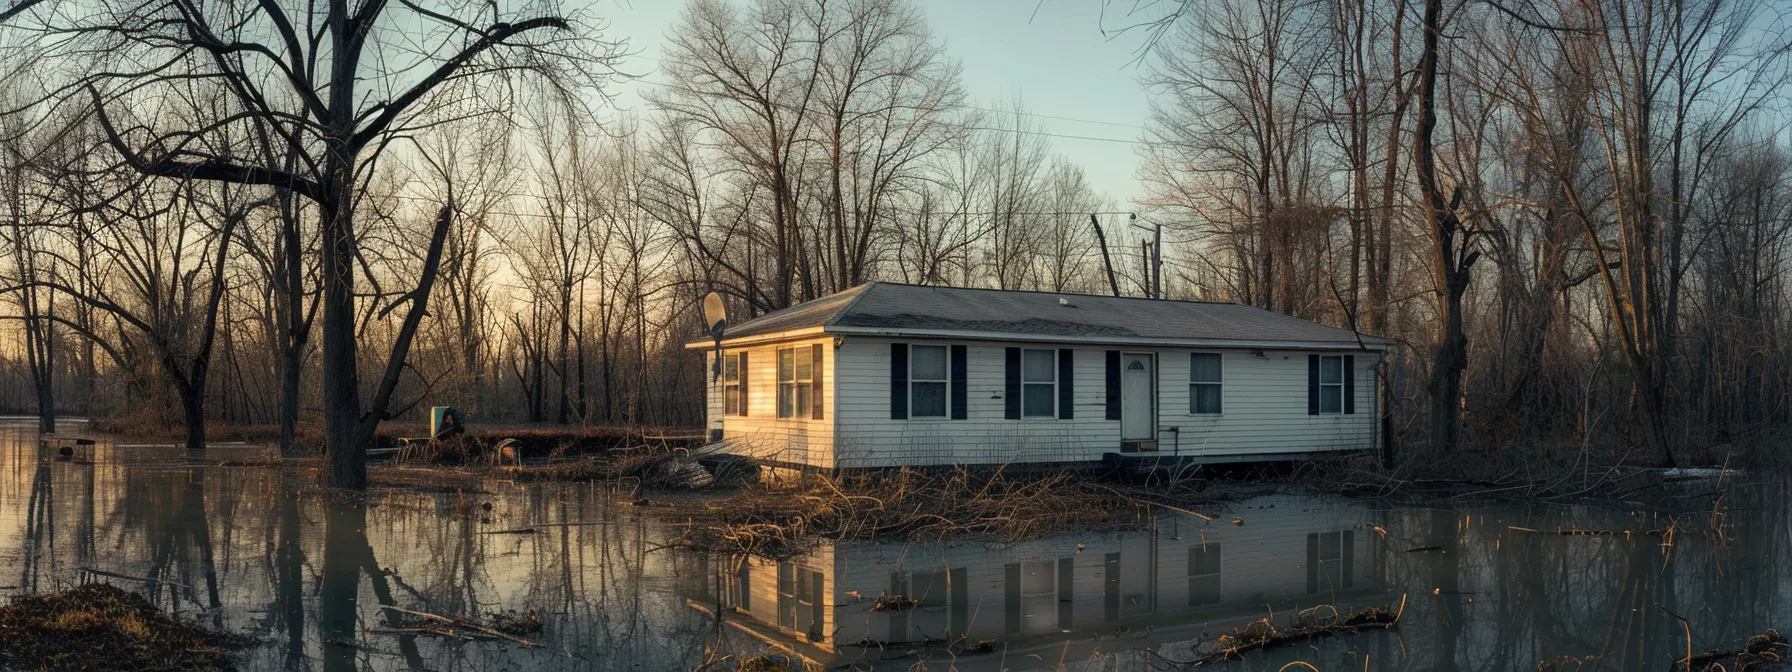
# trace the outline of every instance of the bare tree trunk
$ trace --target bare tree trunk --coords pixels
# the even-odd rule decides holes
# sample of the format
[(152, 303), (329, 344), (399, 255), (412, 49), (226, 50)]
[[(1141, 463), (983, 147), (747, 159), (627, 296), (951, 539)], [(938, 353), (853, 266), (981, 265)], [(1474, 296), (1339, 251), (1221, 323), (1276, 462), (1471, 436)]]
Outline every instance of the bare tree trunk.
[(1433, 136), (1437, 121), (1435, 98), (1443, 0), (1425, 0), (1423, 46), (1417, 95), (1418, 125), (1415, 135), (1415, 171), (1424, 196), (1423, 202), (1432, 244), (1435, 290), (1438, 294), (1439, 325), (1430, 388), (1432, 399), (1431, 421), (1432, 439), (1436, 453), (1446, 455), (1454, 453), (1460, 443), (1462, 378), (1467, 366), (1467, 338), (1463, 326), (1462, 300), (1470, 281), (1470, 269), (1480, 253), (1472, 250), (1472, 231), (1463, 226), (1456, 213), (1460, 198), (1460, 189), (1447, 201), (1437, 179)]

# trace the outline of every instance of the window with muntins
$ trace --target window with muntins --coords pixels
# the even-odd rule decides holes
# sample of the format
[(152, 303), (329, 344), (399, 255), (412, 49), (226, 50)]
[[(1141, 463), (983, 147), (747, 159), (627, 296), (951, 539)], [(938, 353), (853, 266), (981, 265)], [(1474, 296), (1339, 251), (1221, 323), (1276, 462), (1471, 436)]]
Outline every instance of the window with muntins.
[(743, 394), (742, 379), (745, 373), (742, 369), (741, 365), (743, 353), (727, 353), (723, 358), (724, 415), (741, 416), (746, 414), (746, 399)]
[(1033, 350), (1029, 349), (1022, 352), (1022, 418), (1055, 418), (1057, 414), (1057, 350)]
[(1047, 560), (1021, 563), (1021, 579), (1020, 596), (1023, 619), (1020, 630), (1024, 632), (1047, 632), (1057, 629), (1057, 585), (1054, 562)]
[(947, 346), (933, 346), (915, 345), (910, 347), (910, 418), (944, 418), (948, 416), (949, 402), (949, 381), (948, 350)]
[(1341, 414), (1343, 410), (1344, 380), (1343, 369), (1344, 358), (1340, 356), (1322, 356), (1318, 359), (1320, 363), (1319, 390), (1319, 413), (1324, 414)]
[(1190, 405), (1189, 410), (1191, 414), (1218, 414), (1222, 412), (1222, 380), (1221, 355), (1214, 353), (1191, 353), (1190, 388)]
[(778, 399), (778, 418), (808, 418), (812, 416), (814, 393), (814, 367), (811, 358), (812, 348), (805, 347), (777, 349), (779, 394)]
[(1351, 529), (1320, 533), (1308, 533), (1307, 538), (1307, 558), (1308, 562), (1307, 593), (1313, 594), (1338, 590), (1352, 587), (1354, 583), (1354, 535)]

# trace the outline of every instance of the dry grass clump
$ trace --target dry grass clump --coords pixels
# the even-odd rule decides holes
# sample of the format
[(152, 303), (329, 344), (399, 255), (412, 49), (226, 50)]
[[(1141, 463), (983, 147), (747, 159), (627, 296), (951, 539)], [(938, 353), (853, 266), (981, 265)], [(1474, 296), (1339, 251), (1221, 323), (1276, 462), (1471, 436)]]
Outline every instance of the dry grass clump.
[(979, 471), (961, 468), (949, 471), (904, 469), (886, 473), (827, 477), (809, 474), (794, 482), (752, 485), (727, 498), (683, 503), (683, 512), (691, 520), (686, 540), (698, 549), (784, 559), (807, 553), (818, 540), (935, 540), (951, 537), (987, 537), (1007, 542), (1034, 539), (1069, 530), (1106, 530), (1131, 528), (1147, 520), (1147, 505), (1083, 476), (1065, 472), (1011, 475), (1000, 469)]
[(236, 643), (234, 638), (164, 615), (140, 596), (102, 583), (82, 585), (66, 592), (22, 598), (0, 610), (0, 669), (160, 670), (234, 670), (219, 648)]

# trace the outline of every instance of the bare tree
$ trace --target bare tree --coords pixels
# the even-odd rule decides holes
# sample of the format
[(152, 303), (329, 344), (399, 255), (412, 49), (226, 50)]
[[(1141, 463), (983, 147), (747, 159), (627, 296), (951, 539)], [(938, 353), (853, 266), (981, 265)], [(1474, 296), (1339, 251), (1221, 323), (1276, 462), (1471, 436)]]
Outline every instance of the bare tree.
[[(524, 69), (551, 75), (553, 65), (567, 64), (593, 78), (608, 75), (613, 45), (595, 44), (567, 16), (485, 17), (486, 9), (468, 6), (451, 13), (379, 0), (357, 5), (337, 0), (314, 6), (286, 8), (271, 3), (227, 2), (215, 4), (132, 2), (76, 14), (30, 9), (12, 20), (51, 36), (74, 35), (79, 39), (44, 39), (41, 46), (54, 56), (106, 55), (101, 66), (62, 89), (51, 103), (69, 104), (67, 94), (85, 92), (113, 148), (136, 170), (146, 175), (281, 187), (314, 201), (322, 212), (322, 385), (330, 467), (324, 471), (328, 485), (358, 489), (365, 485), (365, 451), (379, 423), (390, 414), (393, 392), (434, 279), (433, 272), (402, 298), (412, 304), (371, 399), (363, 400), (356, 347), (356, 262), (360, 246), (355, 217), (366, 166), (412, 130), (442, 121), (430, 114), (445, 92), (473, 96), (476, 82), (502, 82), (506, 73)], [(109, 108), (197, 79), (211, 82), (227, 95), (230, 105), (215, 118), (177, 129), (119, 128)], [(209, 140), (223, 132), (245, 136), (244, 124), (270, 131), (279, 149), (297, 154), (297, 167), (248, 154), (220, 154)], [(442, 216), (428, 257), (437, 258), (452, 217)], [(381, 42), (393, 30), (404, 30), (415, 49)], [(486, 95), (495, 105), (504, 98)]]

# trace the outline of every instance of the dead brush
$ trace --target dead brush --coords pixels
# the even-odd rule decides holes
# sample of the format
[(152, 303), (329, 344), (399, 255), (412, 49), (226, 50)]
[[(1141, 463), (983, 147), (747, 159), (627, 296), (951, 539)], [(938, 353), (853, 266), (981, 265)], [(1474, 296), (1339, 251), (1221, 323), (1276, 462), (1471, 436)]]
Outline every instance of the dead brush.
[(751, 485), (729, 498), (686, 504), (684, 513), (691, 519), (687, 540), (699, 549), (750, 554), (782, 559), (806, 553), (817, 540), (937, 540), (949, 537), (982, 537), (1005, 541), (1036, 539), (1068, 529), (1093, 530), (1131, 529), (1147, 521), (1149, 506), (1081, 475), (1068, 473), (1009, 475), (1003, 469), (977, 470), (962, 468), (947, 471), (906, 469), (886, 473), (828, 477), (812, 474), (792, 482)]
[(871, 608), (871, 612), (889, 613), (910, 611), (921, 604), (916, 600), (901, 594), (880, 593)]
[(467, 435), (462, 434), (438, 440), (412, 442), (398, 452), (394, 459), (395, 464), (420, 466), (429, 465), (459, 465), (466, 464), (485, 453), (486, 449), (482, 442)]
[(1735, 672), (1753, 670), (1780, 670), (1792, 656), (1792, 644), (1775, 629), (1768, 629), (1764, 633), (1751, 636), (1740, 650), (1728, 652), (1711, 652), (1691, 656), (1684, 660), (1684, 669), (1699, 672), (1715, 672), (1720, 671)]

